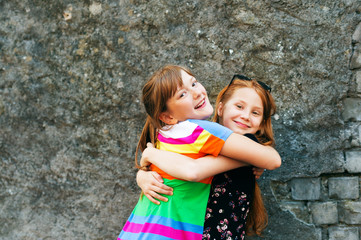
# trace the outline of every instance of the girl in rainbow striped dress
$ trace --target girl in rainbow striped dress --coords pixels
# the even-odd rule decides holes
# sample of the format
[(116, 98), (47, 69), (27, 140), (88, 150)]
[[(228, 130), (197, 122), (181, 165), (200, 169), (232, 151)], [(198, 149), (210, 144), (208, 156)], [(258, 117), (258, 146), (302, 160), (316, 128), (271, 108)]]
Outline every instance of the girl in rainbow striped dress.
[[(153, 74), (144, 87), (142, 100), (148, 115), (137, 148), (143, 151), (146, 147), (147, 142), (153, 143), (158, 149), (182, 154), (195, 159), (207, 155), (217, 156), (220, 154), (232, 158), (244, 161), (257, 167), (270, 169), (278, 167), (281, 163), (280, 155), (271, 147), (263, 146), (220, 125), (206, 120), (213, 112), (205, 89), (186, 68), (170, 65), (159, 70)], [(165, 240), (175, 239), (182, 240), (201, 240), (202, 238), (205, 212), (212, 178), (207, 178), (199, 182), (185, 181), (174, 177), (164, 172), (155, 165), (151, 165), (150, 169), (160, 174), (164, 179), (164, 183), (173, 188), (174, 195), (169, 197), (168, 201), (159, 205), (155, 204), (145, 197), (141, 197), (119, 235), (117, 240), (124, 240), (128, 239)], [(136, 165), (138, 166), (136, 155)]]

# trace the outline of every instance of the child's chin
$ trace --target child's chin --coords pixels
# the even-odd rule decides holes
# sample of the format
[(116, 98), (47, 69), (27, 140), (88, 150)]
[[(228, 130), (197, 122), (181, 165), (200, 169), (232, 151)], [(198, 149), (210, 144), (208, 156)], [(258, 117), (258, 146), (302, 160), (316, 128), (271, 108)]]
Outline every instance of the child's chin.
[(211, 117), (212, 114), (209, 115), (204, 117), (202, 120), (206, 120)]

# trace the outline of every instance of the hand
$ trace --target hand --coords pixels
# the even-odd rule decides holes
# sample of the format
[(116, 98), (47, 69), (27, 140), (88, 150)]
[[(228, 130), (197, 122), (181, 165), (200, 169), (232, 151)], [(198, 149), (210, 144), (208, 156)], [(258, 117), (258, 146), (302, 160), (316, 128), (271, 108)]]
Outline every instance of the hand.
[(262, 175), (265, 170), (263, 168), (259, 168), (255, 167), (253, 169), (253, 174), (254, 174), (256, 179), (259, 179), (261, 175)]
[(172, 195), (173, 195), (173, 189), (167, 185), (163, 184), (163, 180), (161, 176), (156, 172), (152, 171), (144, 171), (140, 170), (137, 174), (137, 183), (138, 185), (142, 190), (145, 196), (152, 202), (158, 205), (161, 203), (155, 199), (165, 202), (169, 201), (167, 200), (169, 199), (159, 194)]

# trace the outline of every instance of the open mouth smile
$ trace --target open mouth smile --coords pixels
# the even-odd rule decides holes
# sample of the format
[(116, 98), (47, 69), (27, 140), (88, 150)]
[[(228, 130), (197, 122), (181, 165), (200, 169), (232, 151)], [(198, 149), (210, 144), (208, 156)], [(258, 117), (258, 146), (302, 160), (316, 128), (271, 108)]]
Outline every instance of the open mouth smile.
[(203, 99), (200, 103), (195, 106), (195, 109), (198, 109), (204, 107), (206, 103), (205, 99)]

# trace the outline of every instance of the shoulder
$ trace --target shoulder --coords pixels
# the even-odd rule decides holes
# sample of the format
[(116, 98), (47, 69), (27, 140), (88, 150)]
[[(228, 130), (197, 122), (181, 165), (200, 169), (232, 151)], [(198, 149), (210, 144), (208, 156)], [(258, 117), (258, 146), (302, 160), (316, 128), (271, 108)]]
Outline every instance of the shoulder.
[(222, 138), (228, 138), (229, 135), (233, 133), (233, 131), (223, 126), (218, 123), (205, 120), (201, 120), (189, 119), (184, 122), (188, 122), (196, 125), (203, 130), (207, 131), (208, 132), (212, 135)]
[(225, 131), (229, 131), (233, 132), (231, 130), (223, 126), (218, 123), (205, 120), (204, 120), (189, 119), (183, 122), (188, 122), (192, 124), (195, 124), (205, 129), (221, 129)]

